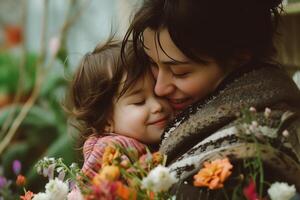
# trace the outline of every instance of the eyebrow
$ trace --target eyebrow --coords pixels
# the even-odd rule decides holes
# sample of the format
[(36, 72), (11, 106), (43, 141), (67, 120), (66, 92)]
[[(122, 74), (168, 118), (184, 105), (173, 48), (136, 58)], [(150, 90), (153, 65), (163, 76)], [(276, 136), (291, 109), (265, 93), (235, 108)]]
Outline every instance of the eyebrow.
[(166, 61), (159, 61), (162, 63), (166, 65), (177, 65), (188, 64), (191, 62), (187, 61), (181, 61), (173, 60), (170, 60)]
[[(173, 59), (175, 60), (171, 60), (159, 61), (162, 63), (166, 65), (175, 65), (188, 64), (191, 62), (187, 61), (180, 61)], [(147, 56), (149, 61), (152, 63), (157, 63), (155, 62), (154, 62), (152, 58), (149, 56)]]

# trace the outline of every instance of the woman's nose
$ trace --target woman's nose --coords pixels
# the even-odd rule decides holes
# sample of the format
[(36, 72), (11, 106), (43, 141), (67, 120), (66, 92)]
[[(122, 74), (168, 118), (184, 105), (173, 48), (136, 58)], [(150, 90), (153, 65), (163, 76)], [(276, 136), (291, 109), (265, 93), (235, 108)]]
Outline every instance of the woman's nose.
[(167, 96), (173, 92), (174, 90), (175, 89), (173, 84), (172, 83), (172, 77), (171, 77), (167, 74), (163, 72), (158, 72), (157, 76), (156, 77), (156, 82), (155, 84), (154, 91), (157, 96), (162, 96), (160, 97)]

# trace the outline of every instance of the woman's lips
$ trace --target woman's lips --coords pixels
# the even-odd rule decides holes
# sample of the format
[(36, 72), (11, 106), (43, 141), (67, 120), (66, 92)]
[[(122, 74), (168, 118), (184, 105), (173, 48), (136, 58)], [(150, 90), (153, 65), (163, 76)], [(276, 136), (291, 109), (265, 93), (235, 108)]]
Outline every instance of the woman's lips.
[(181, 110), (187, 107), (190, 103), (190, 98), (185, 98), (183, 99), (169, 99), (169, 101), (172, 107), (176, 110)]

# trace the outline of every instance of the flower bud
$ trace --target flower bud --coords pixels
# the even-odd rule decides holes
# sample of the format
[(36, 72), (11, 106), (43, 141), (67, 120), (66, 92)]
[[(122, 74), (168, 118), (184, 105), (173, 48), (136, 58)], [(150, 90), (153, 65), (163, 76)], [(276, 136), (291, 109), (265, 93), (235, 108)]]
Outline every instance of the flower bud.
[(17, 177), (16, 184), (19, 186), (24, 186), (26, 182), (26, 178), (22, 175), (18, 175)]

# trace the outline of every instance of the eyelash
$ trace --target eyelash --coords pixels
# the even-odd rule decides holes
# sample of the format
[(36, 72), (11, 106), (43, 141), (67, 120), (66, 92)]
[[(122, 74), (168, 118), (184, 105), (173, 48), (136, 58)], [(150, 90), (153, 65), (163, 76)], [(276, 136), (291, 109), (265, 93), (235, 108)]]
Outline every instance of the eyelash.
[(137, 102), (133, 103), (134, 105), (139, 106), (143, 105), (145, 102), (145, 100), (144, 100)]
[[(189, 74), (189, 72), (184, 73), (180, 74), (177, 74), (173, 72), (172, 71), (172, 75), (177, 78), (184, 78), (185, 76)], [(150, 59), (151, 68), (153, 68), (157, 69), (158, 67), (156, 63), (151, 60)]]
[(177, 73), (172, 72), (172, 75), (177, 78), (183, 78), (187, 75), (190, 73), (188, 72), (180, 74), (175, 74)]

